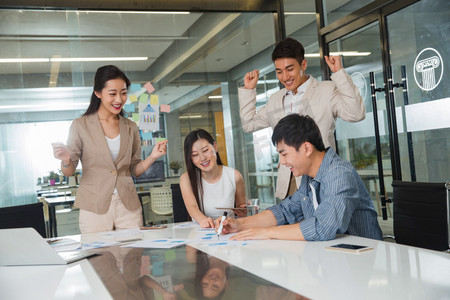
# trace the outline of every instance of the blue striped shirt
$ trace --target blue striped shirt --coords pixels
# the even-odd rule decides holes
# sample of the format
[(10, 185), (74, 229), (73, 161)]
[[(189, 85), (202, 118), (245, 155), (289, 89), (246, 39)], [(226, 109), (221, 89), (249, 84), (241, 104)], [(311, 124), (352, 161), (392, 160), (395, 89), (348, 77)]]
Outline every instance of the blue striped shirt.
[[(311, 241), (321, 241), (334, 239), (337, 234), (346, 234), (382, 240), (382, 232), (379, 226), (373, 203), (363, 182), (352, 165), (338, 156), (330, 146), (326, 153), (315, 178), (304, 175), (299, 188), (295, 193), (278, 204), (268, 208), (274, 215), (277, 221), (277, 225), (300, 223), (300, 228), (305, 239)], [(316, 186), (316, 192), (318, 204), (316, 211), (314, 208), (310, 183)]]

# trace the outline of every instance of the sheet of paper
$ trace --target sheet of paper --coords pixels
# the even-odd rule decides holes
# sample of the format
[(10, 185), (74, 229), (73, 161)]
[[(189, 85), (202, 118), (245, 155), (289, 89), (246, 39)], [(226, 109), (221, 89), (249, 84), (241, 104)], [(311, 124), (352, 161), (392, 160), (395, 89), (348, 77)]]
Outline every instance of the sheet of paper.
[(153, 105), (159, 105), (159, 99), (158, 95), (152, 94), (150, 97), (150, 104)]
[(144, 94), (146, 93), (142, 94), (141, 94), (139, 98), (139, 102), (145, 104), (148, 102), (148, 94)]
[(141, 88), (141, 84), (137, 83), (132, 83), (130, 86), (129, 90), (132, 91), (139, 91)]
[(101, 233), (102, 236), (108, 238), (127, 237), (136, 235), (140, 235), (141, 233), (139, 228), (131, 228), (129, 229), (117, 230), (105, 232)]
[(189, 239), (189, 243), (207, 243), (208, 246), (220, 246), (233, 245), (244, 246), (254, 242), (249, 240), (245, 241), (236, 241), (229, 239), (237, 233), (223, 234), (218, 236), (214, 228), (204, 228), (202, 229), (197, 229), (194, 237)]
[(195, 222), (184, 222), (182, 223), (177, 223), (177, 224), (172, 227), (174, 228), (198, 228), (200, 227), (199, 223)]
[(155, 92), (155, 89), (150, 82), (146, 82), (148, 83), (144, 84), (145, 89), (147, 90), (150, 95), (154, 90)]
[(130, 95), (129, 98), (130, 102), (137, 102), (138, 100), (137, 95)]
[(171, 109), (170, 105), (162, 104), (160, 106), (160, 112), (163, 112), (170, 113)]
[(123, 108), (127, 113), (134, 112), (135, 110), (135, 105), (132, 103), (128, 104), (125, 104)]
[(72, 251), (79, 249), (80, 249), (81, 245), (82, 244), (78, 241), (72, 239), (66, 238), (61, 238), (63, 239), (56, 238), (58, 239), (49, 239), (47, 240), (52, 248), (57, 252)]
[(95, 241), (93, 242), (83, 243), (81, 249), (83, 250), (87, 250), (111, 246), (116, 245), (121, 243), (117, 241)]
[(187, 240), (183, 239), (168, 239), (160, 238), (162, 239), (146, 240), (145, 240), (123, 246), (121, 247), (142, 248), (162, 248), (166, 249), (181, 246), (185, 244), (186, 244)]

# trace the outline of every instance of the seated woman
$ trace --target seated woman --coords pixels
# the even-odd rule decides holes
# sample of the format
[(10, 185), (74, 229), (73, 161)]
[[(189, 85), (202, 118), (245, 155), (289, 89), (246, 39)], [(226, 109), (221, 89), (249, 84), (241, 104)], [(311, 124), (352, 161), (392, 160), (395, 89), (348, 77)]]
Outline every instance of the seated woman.
[[(204, 228), (215, 228), (213, 220), (223, 215), (224, 211), (227, 211), (229, 216), (234, 215), (231, 208), (244, 206), (245, 200), (245, 188), (243, 178), (239, 171), (223, 165), (217, 152), (217, 146), (211, 135), (206, 131), (201, 128), (190, 133), (186, 138), (184, 144), (184, 152), (187, 171), (180, 178), (180, 186), (185, 205), (192, 219), (199, 223)], [(217, 209), (218, 208), (230, 208), (229, 210)]]

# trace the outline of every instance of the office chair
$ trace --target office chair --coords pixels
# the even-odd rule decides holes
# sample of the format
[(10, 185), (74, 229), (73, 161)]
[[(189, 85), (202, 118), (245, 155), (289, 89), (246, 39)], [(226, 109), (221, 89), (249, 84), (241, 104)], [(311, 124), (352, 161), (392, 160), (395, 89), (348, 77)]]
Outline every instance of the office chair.
[(450, 183), (433, 183), (393, 181), (393, 207), (394, 215), (393, 222), (395, 239), (397, 243), (434, 250), (442, 251), (450, 249), (450, 222), (449, 217), (450, 200), (449, 195)]
[(153, 212), (159, 215), (171, 215), (172, 213), (172, 192), (170, 188), (168, 187), (155, 187), (150, 189), (151, 208)]
[(45, 238), (47, 237), (44, 219), (43, 203), (39, 202), (38, 203), (32, 204), (0, 208), (0, 229), (32, 227), (38, 232)]
[(180, 186), (179, 184), (171, 184), (172, 194), (172, 199), (173, 215), (174, 223), (181, 222), (190, 221), (191, 219), (187, 210), (185, 206), (184, 201), (182, 197)]

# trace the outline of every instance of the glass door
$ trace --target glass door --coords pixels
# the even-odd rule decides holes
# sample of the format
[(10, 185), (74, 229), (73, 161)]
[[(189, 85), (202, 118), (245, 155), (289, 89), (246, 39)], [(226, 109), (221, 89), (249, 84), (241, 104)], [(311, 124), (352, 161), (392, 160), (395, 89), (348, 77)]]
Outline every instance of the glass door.
[(363, 180), (374, 202), (375, 207), (382, 223), (382, 215), (389, 219), (388, 223), (382, 228), (384, 233), (390, 233), (392, 229), (392, 211), (389, 205), (384, 206), (382, 202), (386, 199), (385, 186), (392, 181), (392, 172), (389, 142), (388, 120), (384, 93), (375, 93), (372, 97), (370, 78), (372, 72), (375, 87), (383, 87), (384, 80), (382, 54), (380, 40), (380, 30), (379, 22), (375, 21), (328, 44), (330, 55), (336, 54), (340, 55), (346, 72), (352, 77), (354, 83), (359, 89), (365, 105), (366, 113), (366, 118), (362, 121), (355, 123), (351, 123), (338, 119), (336, 123), (336, 136), (338, 152), (341, 157), (351, 162)]
[[(450, 42), (448, 38), (450, 2), (443, 0), (422, 0), (409, 5), (405, 4), (401, 7), (394, 3), (378, 10), (365, 20), (357, 20), (332, 41), (328, 43), (330, 53), (336, 53), (342, 56), (345, 69), (359, 89), (365, 103), (366, 111), (366, 119), (357, 123), (349, 123), (338, 119), (336, 125), (336, 137), (340, 156), (351, 162), (363, 179), (378, 211), (380, 224), (385, 235), (392, 233), (392, 208), (383, 201), (391, 196), (393, 179), (406, 181), (445, 182), (450, 178), (450, 117), (450, 88), (448, 70), (449, 66)], [(373, 76), (373, 86), (369, 83)]]
[[(398, 88), (394, 88), (401, 172), (402, 180), (407, 181), (432, 182), (444, 182), (449, 180), (450, 176), (450, 117), (450, 85), (449, 68), (450, 42), (448, 35), (450, 24), (449, 14), (450, 8), (450, 2), (446, 0), (423, 0), (387, 16), (387, 20), (390, 56), (394, 86), (398, 83)], [(400, 85), (406, 80), (406, 88)], [(405, 76), (402, 76), (402, 68)]]

